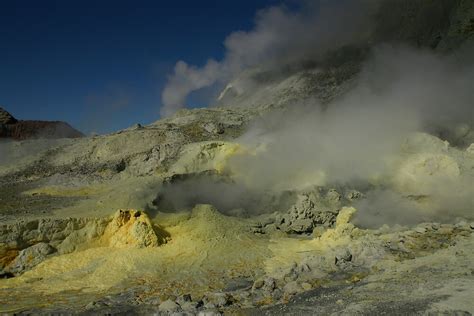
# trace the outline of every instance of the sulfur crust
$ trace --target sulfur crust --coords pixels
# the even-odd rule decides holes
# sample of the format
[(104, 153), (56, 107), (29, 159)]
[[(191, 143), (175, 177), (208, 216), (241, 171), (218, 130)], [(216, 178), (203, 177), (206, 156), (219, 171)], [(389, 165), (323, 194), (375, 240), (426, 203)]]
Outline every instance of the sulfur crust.
[(176, 282), (183, 286), (178, 290), (202, 293), (221, 284), (223, 275), (229, 277), (256, 273), (261, 269), (264, 258), (270, 254), (267, 239), (260, 238), (243, 228), (245, 224), (243, 220), (222, 215), (210, 206), (200, 205), (195, 208), (188, 220), (179, 222), (177, 226), (165, 227), (172, 239), (166, 244), (156, 247), (138, 249), (108, 246), (100, 246), (49, 259), (19, 277), (0, 281), (0, 289), (9, 289), (12, 295), (18, 292), (48, 295), (69, 291), (97, 293), (109, 290), (129, 280), (147, 279), (155, 285), (158, 292), (165, 293), (176, 289)]

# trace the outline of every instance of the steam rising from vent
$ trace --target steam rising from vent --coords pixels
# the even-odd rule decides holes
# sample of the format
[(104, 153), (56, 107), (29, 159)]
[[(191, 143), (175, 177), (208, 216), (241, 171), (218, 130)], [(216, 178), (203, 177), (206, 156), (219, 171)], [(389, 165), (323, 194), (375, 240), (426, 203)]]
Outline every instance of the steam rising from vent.
[(225, 57), (221, 62), (211, 59), (202, 67), (192, 66), (183, 61), (178, 61), (162, 94), (162, 102), (161, 115), (167, 117), (186, 105), (186, 98), (191, 92), (217, 84), (223, 84), (246, 68), (256, 66), (267, 69), (277, 68), (289, 63), (302, 62), (316, 58), (328, 50), (352, 43), (361, 42), (369, 33), (371, 21), (370, 17), (375, 7), (376, 1), (368, 0), (357, 0), (355, 1), (325, 1), (321, 3), (312, 1), (304, 1), (299, 11), (293, 11), (283, 6), (276, 6), (259, 11), (256, 16), (254, 29), (248, 32), (238, 31), (231, 34), (225, 39), (224, 43), (226, 50)]
[[(264, 74), (262, 82), (276, 74), (286, 79), (283, 69), (307, 69), (308, 63), (321, 77), (310, 77), (318, 82), (308, 84), (310, 89), (324, 81), (326, 73), (332, 81), (331, 70), (346, 72), (347, 68), (324, 64), (330, 51), (342, 52), (341, 47), (354, 48), (361, 56), (328, 56), (357, 64), (357, 71), (340, 78), (348, 87), (344, 94), (336, 92), (337, 98), (322, 106), (312, 93), (298, 95), (298, 82), (306, 80), (304, 75), (275, 88), (279, 92), (288, 90), (288, 105), (260, 119), (238, 141), (247, 151), (230, 158), (226, 171), (234, 182), (223, 185), (199, 180), (199, 190), (189, 189), (196, 184), (189, 182), (166, 192), (172, 201), (187, 201), (192, 205), (196, 198), (184, 192), (198, 192), (199, 202), (204, 204), (208, 200), (226, 210), (235, 208), (260, 209), (249, 197), (271, 192), (277, 194), (297, 190), (310, 190), (316, 186), (364, 187), (367, 198), (358, 205), (357, 221), (364, 226), (377, 226), (383, 223), (403, 224), (449, 217), (472, 215), (474, 205), (472, 184), (474, 165), (472, 154), (463, 151), (474, 141), (474, 56), (474, 47), (467, 45), (450, 55), (437, 55), (430, 51), (416, 50), (407, 46), (382, 44), (383, 39), (409, 41), (403, 34), (378, 21), (379, 6), (388, 4), (386, 10), (397, 5), (396, 1), (357, 0), (353, 1), (303, 1), (300, 10), (293, 11), (283, 6), (271, 7), (257, 13), (254, 30), (246, 32), (234, 32), (225, 39), (226, 54), (222, 61), (210, 60), (201, 68), (179, 61), (163, 92), (161, 115), (167, 116), (186, 106), (186, 99), (189, 94), (200, 89), (228, 85), (221, 98), (227, 93), (239, 95), (259, 90), (258, 104), (274, 96), (271, 89), (264, 90), (244, 74)], [(418, 144), (425, 147), (424, 156), (402, 150), (403, 144), (417, 132), (426, 132), (437, 136), (435, 149), (429, 148), (431, 139), (426, 138)], [(429, 25), (422, 31), (416, 23), (407, 27), (408, 32), (424, 32), (421, 46), (432, 47), (433, 31)], [(434, 175), (452, 162), (459, 173)], [(431, 11), (422, 11), (426, 3), (416, 2), (411, 8), (420, 15)], [(432, 4), (436, 12), (447, 13), (449, 8), (439, 4)], [(444, 35), (446, 43), (450, 41), (448, 29), (432, 26)], [(330, 83), (320, 89), (340, 88), (342, 82)], [(223, 199), (212, 197), (219, 187), (224, 190)], [(423, 169), (418, 178), (409, 171), (419, 167)], [(413, 165), (402, 167), (413, 157)], [(448, 140), (454, 149), (439, 139)]]
[[(360, 179), (365, 180), (385, 171), (387, 163), (386, 158), (399, 151), (401, 144), (412, 132), (424, 130), (428, 127), (469, 120), (474, 118), (472, 104), (474, 97), (470, 84), (474, 79), (474, 64), (472, 60), (461, 67), (454, 59), (436, 57), (430, 54), (406, 49), (396, 49), (387, 47), (378, 49), (372, 61), (368, 63), (361, 75), (357, 87), (344, 96), (329, 105), (327, 111), (322, 111), (311, 102), (298, 105), (257, 123), (240, 141), (249, 147), (256, 147), (259, 154), (255, 156), (244, 156), (234, 159), (233, 165), (249, 184), (258, 187), (270, 187), (293, 186), (293, 182), (301, 184), (305, 182), (301, 177), (308, 177), (321, 184), (328, 182), (345, 182)], [(314, 173), (322, 171), (318, 178)]]
[[(404, 48), (382, 47), (377, 50), (374, 56), (364, 69), (355, 88), (347, 94), (331, 104), (323, 111), (312, 102), (300, 104), (262, 119), (239, 140), (246, 147), (253, 148), (256, 154), (235, 156), (230, 163), (230, 168), (237, 179), (256, 191), (269, 190), (278, 191), (290, 189), (304, 189), (312, 186), (341, 184), (351, 186), (363, 183), (370, 183), (379, 187), (391, 187), (393, 178), (397, 176), (399, 159), (403, 159), (402, 144), (415, 132), (437, 129), (442, 130), (461, 122), (473, 126), (474, 114), (473, 110), (474, 94), (469, 85), (474, 79), (474, 63), (472, 59), (460, 61), (449, 57), (437, 57), (427, 52), (420, 52)], [(469, 215), (474, 207), (474, 191), (466, 188), (465, 184), (472, 181), (472, 174), (465, 174), (450, 180), (445, 176), (435, 177), (427, 176), (427, 182), (419, 182), (435, 205), (431, 205), (431, 211), (425, 213), (412, 209), (416, 203), (406, 200), (407, 196), (421, 194), (408, 190), (396, 193), (390, 190), (383, 194), (369, 194), (368, 198), (377, 198), (371, 203), (362, 204), (362, 222), (370, 226), (375, 218), (378, 223), (405, 223), (425, 218), (444, 217), (448, 214)], [(385, 201), (394, 205), (380, 209), (380, 196), (388, 197)], [(434, 156), (431, 160), (437, 165), (438, 156)], [(409, 215), (395, 218), (393, 214), (405, 214)], [(426, 173), (437, 172), (434, 164), (433, 171), (427, 169)], [(445, 163), (441, 160), (439, 169)], [(421, 160), (420, 166), (427, 165)], [(462, 164), (462, 157), (459, 162), (452, 162)]]
[[(197, 203), (208, 203), (218, 206), (219, 210), (229, 214), (246, 215), (287, 210), (292, 199), (283, 196), (288, 192), (314, 190), (317, 186), (353, 188), (363, 191), (366, 198), (355, 204), (358, 210), (355, 219), (360, 226), (378, 227), (383, 224), (409, 224), (425, 221), (453, 219), (457, 216), (471, 217), (474, 205), (472, 180), (474, 176), (474, 157), (463, 147), (454, 148), (440, 138), (417, 132), (428, 132), (443, 138), (460, 123), (464, 124), (462, 135), (468, 135), (467, 146), (474, 140), (474, 92), (470, 86), (474, 79), (474, 60), (471, 47), (461, 50), (454, 56), (437, 56), (430, 52), (386, 45), (377, 47), (357, 78), (354, 88), (322, 109), (317, 100), (303, 101), (265, 115), (251, 126), (243, 136), (236, 140), (244, 150), (230, 157), (224, 170), (224, 175), (230, 175), (230, 179), (204, 176), (190, 179), (165, 187), (156, 201), (157, 209), (174, 210), (191, 207)], [(269, 203), (272, 196), (281, 199)]]

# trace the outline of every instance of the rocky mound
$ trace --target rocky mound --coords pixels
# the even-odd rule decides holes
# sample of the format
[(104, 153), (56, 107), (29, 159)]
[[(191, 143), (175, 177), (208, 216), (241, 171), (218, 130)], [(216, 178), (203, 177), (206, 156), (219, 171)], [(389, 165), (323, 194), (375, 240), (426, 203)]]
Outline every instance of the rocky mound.
[(0, 278), (7, 278), (22, 274), (50, 257), (66, 254), (96, 246), (106, 246), (114, 248), (137, 248), (156, 247), (166, 242), (169, 236), (164, 230), (153, 224), (145, 212), (133, 210), (119, 210), (110, 218), (79, 218), (57, 219), (45, 219), (26, 221), (0, 226)]
[(0, 124), (13, 124), (17, 122), (17, 120), (9, 113), (4, 109), (1, 106), (0, 108)]
[(34, 138), (74, 138), (83, 137), (84, 135), (65, 122), (59, 121), (47, 121), (25, 120), (17, 120), (12, 115), (2, 108), (0, 106), (0, 138), (10, 138), (16, 140), (22, 140)]
[[(151, 247), (156, 247), (164, 242), (164, 238), (159, 237), (149, 217), (143, 211), (129, 210), (118, 210), (115, 214), (112, 220), (107, 227), (104, 233), (103, 239), (105, 239), (111, 247), (125, 248), (132, 247), (138, 248)], [(163, 233), (159, 235), (165, 236)]]

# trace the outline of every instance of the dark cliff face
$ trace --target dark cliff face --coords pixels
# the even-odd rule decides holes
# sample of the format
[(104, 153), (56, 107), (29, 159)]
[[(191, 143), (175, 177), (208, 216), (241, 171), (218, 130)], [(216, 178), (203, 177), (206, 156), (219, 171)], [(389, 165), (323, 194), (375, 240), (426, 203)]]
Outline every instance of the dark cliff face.
[(463, 45), (466, 41), (474, 39), (474, 1), (470, 0), (385, 0), (381, 5), (376, 16), (376, 24), (374, 38), (375, 42), (396, 42), (403, 43), (417, 47), (430, 48), (438, 51), (447, 52), (454, 50)]
[(21, 120), (15, 119), (12, 115), (2, 108), (0, 106), (0, 138), (5, 138), (17, 140), (22, 140), (36, 138), (74, 138), (83, 137), (84, 135), (65, 122), (57, 121), (43, 121)]

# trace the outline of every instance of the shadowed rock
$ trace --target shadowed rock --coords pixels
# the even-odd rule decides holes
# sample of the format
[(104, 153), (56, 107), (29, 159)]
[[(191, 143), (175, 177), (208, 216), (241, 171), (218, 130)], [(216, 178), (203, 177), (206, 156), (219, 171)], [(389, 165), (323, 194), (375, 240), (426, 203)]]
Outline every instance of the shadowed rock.
[(13, 124), (17, 122), (17, 120), (9, 113), (4, 109), (1, 106), (0, 108), (0, 124)]

